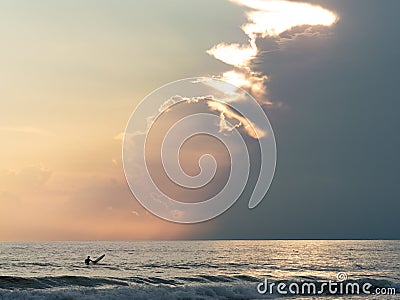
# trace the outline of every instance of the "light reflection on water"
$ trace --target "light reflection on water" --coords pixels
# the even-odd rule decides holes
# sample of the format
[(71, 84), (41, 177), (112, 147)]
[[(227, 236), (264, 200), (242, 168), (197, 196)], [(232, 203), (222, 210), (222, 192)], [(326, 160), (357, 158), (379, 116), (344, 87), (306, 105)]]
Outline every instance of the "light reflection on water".
[[(335, 279), (338, 272), (346, 272), (350, 278), (354, 280), (367, 277), (397, 281), (400, 277), (400, 241), (254, 241), (242, 240), (240, 241), (162, 241), (140, 242), (45, 242), (23, 243), (0, 243), (0, 259), (1, 275), (28, 277), (70, 275), (111, 277), (126, 278), (133, 276), (149, 277), (160, 276), (164, 278), (187, 277), (202, 275), (221, 275), (225, 276), (246, 275), (261, 279), (265, 277), (278, 280), (324, 280)], [(87, 255), (94, 257), (103, 253), (107, 255), (100, 265), (88, 267), (82, 263)]]

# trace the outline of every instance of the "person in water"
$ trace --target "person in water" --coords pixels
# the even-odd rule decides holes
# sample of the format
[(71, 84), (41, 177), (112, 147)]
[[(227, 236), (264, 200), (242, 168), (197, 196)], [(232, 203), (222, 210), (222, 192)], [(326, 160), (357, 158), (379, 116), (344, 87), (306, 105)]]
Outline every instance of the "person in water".
[(88, 256), (85, 260), (85, 264), (88, 265), (89, 265), (90, 262), (94, 262), (90, 259), (90, 256)]

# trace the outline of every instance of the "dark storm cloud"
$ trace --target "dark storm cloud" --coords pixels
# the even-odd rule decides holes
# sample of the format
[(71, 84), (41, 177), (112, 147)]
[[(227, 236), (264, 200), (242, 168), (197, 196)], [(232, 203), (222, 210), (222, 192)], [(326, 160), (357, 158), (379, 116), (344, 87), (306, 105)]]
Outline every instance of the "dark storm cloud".
[(400, 193), (398, 187), (400, 141), (397, 133), (400, 126), (398, 93), (400, 41), (395, 37), (400, 36), (400, 26), (397, 14), (400, 8), (400, 1), (311, 1), (336, 12), (341, 19), (331, 30), (331, 34), (318, 36), (301, 35), (283, 47), (278, 46), (276, 41), (258, 40), (260, 51), (255, 68), (269, 76), (268, 88), (272, 102), (282, 101), (286, 108), (267, 112), (274, 128), (278, 149), (278, 161), (275, 179), (265, 200), (255, 210), (248, 210), (246, 206), (250, 192), (248, 188), (233, 208), (213, 221), (217, 229), (211, 238), (316, 238), (399, 238), (400, 223), (398, 218)]

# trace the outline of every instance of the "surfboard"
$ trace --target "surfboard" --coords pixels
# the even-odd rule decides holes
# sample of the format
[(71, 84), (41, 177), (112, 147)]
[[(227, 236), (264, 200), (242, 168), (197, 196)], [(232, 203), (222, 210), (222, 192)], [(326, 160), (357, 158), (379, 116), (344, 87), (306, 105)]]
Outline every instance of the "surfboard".
[(94, 264), (96, 264), (97, 263), (105, 257), (105, 254), (102, 255), (98, 257), (98, 258), (91, 262)]

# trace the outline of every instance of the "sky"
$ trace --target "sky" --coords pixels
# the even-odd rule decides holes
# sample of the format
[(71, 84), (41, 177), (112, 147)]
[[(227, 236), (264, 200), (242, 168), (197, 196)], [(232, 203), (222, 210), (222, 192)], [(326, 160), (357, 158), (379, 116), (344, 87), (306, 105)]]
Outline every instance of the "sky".
[[(93, 240), (204, 239), (329, 239), (400, 238), (398, 174), (400, 142), (397, 132), (400, 124), (398, 95), (400, 43), (398, 39), (400, 28), (396, 13), (400, 7), (397, 0), (310, 1), (302, 5), (295, 1), (228, 0), (72, 1), (0, 1), (0, 184), (0, 240)], [(178, 224), (163, 220), (146, 211), (133, 196), (126, 182), (122, 165), (122, 145), (121, 136), (132, 112), (146, 95), (168, 82), (194, 76), (214, 76), (242, 86), (257, 99), (268, 116), (275, 135), (278, 156), (274, 180), (263, 201), (253, 209), (246, 207), (257, 176), (251, 172), (248, 186), (233, 207), (213, 220), (197, 224)], [(190, 151), (199, 150), (206, 143), (199, 140)], [(211, 189), (216, 189), (221, 185), (217, 182)], [(257, 160), (252, 166), (257, 170)]]

